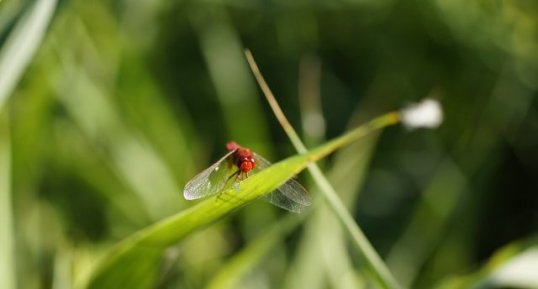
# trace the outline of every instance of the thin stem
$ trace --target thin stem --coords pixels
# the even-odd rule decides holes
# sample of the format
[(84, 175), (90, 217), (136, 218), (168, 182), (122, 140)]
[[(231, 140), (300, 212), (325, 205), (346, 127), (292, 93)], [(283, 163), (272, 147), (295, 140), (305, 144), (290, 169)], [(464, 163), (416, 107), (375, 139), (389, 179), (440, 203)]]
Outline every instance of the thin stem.
[[(314, 180), (320, 188), (324, 198), (343, 225), (350, 234), (363, 258), (368, 269), (373, 276), (376, 282), (381, 288), (390, 289), (397, 289), (402, 288), (396, 281), (389, 270), (368, 240), (340, 199), (332, 186), (315, 163), (310, 163), (308, 168), (312, 175)], [(245, 52), (247, 60), (260, 87), (275, 115), (296, 149), (300, 153), (305, 153), (308, 151), (283, 113), (272, 92), (263, 77), (250, 51), (246, 50)], [(349, 136), (354, 139), (367, 134), (372, 131), (381, 129), (387, 126), (399, 123), (400, 119), (399, 113), (395, 112), (391, 112), (375, 119), (355, 129)], [(345, 140), (341, 140), (343, 145), (349, 143)]]

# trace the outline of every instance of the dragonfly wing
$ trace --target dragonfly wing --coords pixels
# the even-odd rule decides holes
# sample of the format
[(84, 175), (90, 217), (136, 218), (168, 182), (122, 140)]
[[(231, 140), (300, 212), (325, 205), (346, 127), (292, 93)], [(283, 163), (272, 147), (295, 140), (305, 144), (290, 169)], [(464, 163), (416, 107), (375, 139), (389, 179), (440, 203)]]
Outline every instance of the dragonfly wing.
[(256, 165), (254, 169), (254, 171), (261, 170), (263, 170), (271, 166), (271, 163), (267, 160), (258, 154), (257, 153), (253, 153), (253, 155), (255, 159)]
[(231, 167), (227, 161), (227, 159), (236, 151), (230, 151), (218, 161), (197, 175), (186, 184), (183, 192), (185, 199), (192, 200), (201, 198), (216, 194), (223, 189), (232, 174)]
[[(271, 193), (264, 196), (263, 198), (269, 202), (279, 207), (290, 211), (299, 213), (303, 211), (308, 206), (311, 204), (310, 198), (308, 193), (304, 187), (298, 182), (294, 179), (291, 179), (284, 184), (275, 191)], [(254, 154), (256, 161), (257, 167), (259, 170), (263, 170), (271, 165), (271, 163), (262, 157), (256, 154)]]
[(300, 183), (293, 179), (291, 179), (284, 184), (275, 191), (271, 193), (264, 196), (263, 198), (273, 204), (279, 207), (287, 210), (293, 212), (300, 213), (304, 211), (311, 203), (310, 198), (306, 190)]

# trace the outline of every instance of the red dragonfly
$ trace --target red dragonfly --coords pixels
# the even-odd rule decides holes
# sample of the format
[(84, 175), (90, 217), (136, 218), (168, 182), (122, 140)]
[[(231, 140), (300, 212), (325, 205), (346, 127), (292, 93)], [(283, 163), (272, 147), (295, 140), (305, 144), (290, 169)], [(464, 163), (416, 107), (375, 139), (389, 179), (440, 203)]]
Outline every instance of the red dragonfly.
[[(227, 143), (227, 147), (228, 153), (215, 163), (197, 175), (187, 183), (184, 189), (184, 197), (188, 200), (192, 200), (214, 195), (219, 193), (224, 189), (230, 186), (237, 188), (240, 182), (245, 179), (251, 174), (268, 167), (272, 164), (262, 157), (247, 148), (243, 147), (232, 141)], [(290, 211), (299, 213), (311, 204), (310, 198), (304, 187), (295, 180), (291, 179), (275, 191), (264, 196), (264, 199), (277, 206)]]

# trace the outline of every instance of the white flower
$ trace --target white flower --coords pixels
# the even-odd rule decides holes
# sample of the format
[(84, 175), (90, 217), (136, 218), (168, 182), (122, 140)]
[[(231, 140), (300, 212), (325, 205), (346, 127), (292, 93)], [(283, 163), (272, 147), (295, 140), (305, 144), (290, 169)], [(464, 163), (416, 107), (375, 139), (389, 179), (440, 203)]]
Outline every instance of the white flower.
[(403, 124), (407, 127), (411, 129), (418, 128), (435, 128), (439, 126), (442, 122), (443, 118), (443, 114), (442, 109), (440, 104), (437, 100), (431, 99), (425, 99), (419, 103), (413, 104), (401, 110), (401, 119)]

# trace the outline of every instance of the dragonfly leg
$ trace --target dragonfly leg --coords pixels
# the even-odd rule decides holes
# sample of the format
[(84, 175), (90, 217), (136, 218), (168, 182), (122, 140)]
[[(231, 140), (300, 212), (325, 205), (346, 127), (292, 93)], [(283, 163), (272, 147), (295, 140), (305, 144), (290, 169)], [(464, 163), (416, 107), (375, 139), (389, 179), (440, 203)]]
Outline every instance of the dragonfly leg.
[(229, 176), (228, 177), (226, 181), (226, 185), (232, 178), (234, 178), (233, 181), (235, 182), (239, 176), (241, 172), (242, 171), (238, 170), (236, 171)]
[[(243, 177), (243, 172), (240, 170), (238, 170), (232, 174), (227, 178), (226, 183), (227, 184), (231, 179), (233, 183), (232, 187), (235, 189), (233, 190), (238, 190), (239, 188), (239, 182)], [(234, 199), (239, 199), (236, 194), (233, 194), (225, 193), (225, 191), (221, 191), (217, 196), (217, 200), (218, 199), (225, 201), (230, 201)]]

